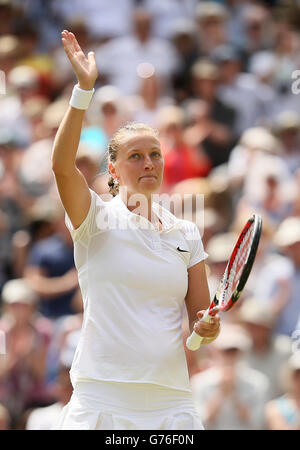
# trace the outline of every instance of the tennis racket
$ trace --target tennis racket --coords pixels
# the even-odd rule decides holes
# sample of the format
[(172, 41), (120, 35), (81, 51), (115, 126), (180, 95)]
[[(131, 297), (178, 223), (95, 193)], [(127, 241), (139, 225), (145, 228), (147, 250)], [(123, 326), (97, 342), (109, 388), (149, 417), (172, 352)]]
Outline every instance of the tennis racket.
[[(254, 214), (246, 223), (236, 243), (229, 260), (223, 276), (217, 291), (209, 307), (205, 312), (203, 316), (200, 320), (207, 322), (220, 311), (227, 311), (232, 308), (239, 298), (248, 278), (254, 262), (260, 238), (262, 226), (262, 218), (258, 215)], [(200, 346), (204, 338), (199, 336), (194, 330), (186, 342), (187, 348), (191, 350), (197, 350)]]

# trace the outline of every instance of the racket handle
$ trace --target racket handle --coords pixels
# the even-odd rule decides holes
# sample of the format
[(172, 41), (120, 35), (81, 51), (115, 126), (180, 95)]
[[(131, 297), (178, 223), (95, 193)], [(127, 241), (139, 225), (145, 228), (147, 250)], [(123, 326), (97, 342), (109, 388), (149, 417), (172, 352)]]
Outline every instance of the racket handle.
[[(201, 345), (203, 340), (205, 338), (199, 335), (194, 331), (193, 331), (191, 335), (187, 338), (186, 345), (188, 349), (194, 351), (198, 349)], [(206, 322), (209, 322), (212, 316), (210, 316), (209, 311), (210, 310), (206, 310), (203, 317), (199, 320)]]

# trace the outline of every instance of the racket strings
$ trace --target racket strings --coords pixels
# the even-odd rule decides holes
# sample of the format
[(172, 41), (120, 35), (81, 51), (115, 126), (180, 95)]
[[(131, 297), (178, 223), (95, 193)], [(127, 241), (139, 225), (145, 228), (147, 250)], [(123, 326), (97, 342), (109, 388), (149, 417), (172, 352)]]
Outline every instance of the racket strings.
[(220, 297), (221, 304), (226, 302), (227, 300), (232, 294), (236, 288), (237, 283), (238, 283), (245, 265), (247, 261), (249, 254), (253, 237), (254, 228), (252, 224), (247, 230), (242, 239), (239, 246), (237, 246), (235, 255), (232, 264), (227, 266), (224, 276), (223, 283), (223, 289), (222, 293)]

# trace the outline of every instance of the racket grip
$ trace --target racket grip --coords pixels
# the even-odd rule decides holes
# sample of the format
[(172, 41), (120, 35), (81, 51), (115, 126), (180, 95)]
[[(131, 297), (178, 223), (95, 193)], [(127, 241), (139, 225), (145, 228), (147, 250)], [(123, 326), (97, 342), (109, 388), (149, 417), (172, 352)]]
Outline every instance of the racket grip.
[[(188, 349), (194, 351), (198, 349), (201, 345), (203, 340), (204, 340), (204, 337), (198, 335), (194, 330), (191, 335), (187, 338), (186, 345)], [(209, 322), (211, 318), (211, 317), (209, 314), (209, 310), (206, 310), (203, 317), (202, 317), (201, 321)]]

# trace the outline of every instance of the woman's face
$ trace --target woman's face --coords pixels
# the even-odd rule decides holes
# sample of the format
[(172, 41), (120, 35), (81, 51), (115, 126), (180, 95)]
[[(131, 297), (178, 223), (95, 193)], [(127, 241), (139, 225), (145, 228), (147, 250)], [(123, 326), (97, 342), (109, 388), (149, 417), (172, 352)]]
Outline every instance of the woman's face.
[(158, 139), (152, 134), (144, 132), (133, 134), (125, 138), (119, 149), (115, 164), (109, 163), (109, 169), (113, 176), (118, 178), (120, 186), (126, 186), (129, 195), (140, 193), (148, 197), (159, 189), (162, 182), (164, 166), (164, 161)]

